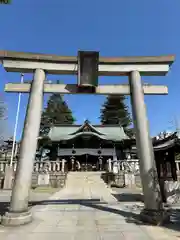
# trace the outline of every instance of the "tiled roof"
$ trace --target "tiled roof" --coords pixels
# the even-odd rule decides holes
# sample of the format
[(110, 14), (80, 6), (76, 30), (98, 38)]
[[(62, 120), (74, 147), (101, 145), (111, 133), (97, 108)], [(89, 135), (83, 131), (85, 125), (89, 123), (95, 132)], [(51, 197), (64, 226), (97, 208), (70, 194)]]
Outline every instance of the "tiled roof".
[[(56, 141), (69, 140), (75, 138), (79, 136), (86, 135), (91, 135), (96, 136), (100, 138), (105, 140), (120, 141), (127, 139), (128, 139), (128, 137), (125, 133), (123, 128), (118, 125), (111, 126), (107, 125), (108, 126), (103, 126), (97, 125), (99, 126), (88, 124), (90, 123), (85, 122), (84, 124), (80, 126), (74, 125), (66, 125), (52, 126), (50, 130), (48, 136), (52, 141)], [(90, 131), (85, 131), (83, 130), (85, 126), (87, 126), (89, 127)]]

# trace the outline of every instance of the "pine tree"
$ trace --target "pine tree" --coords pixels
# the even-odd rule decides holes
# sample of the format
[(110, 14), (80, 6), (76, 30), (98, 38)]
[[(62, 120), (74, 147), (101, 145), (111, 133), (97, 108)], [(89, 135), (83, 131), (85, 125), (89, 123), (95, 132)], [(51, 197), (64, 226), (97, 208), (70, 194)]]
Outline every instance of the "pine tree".
[(132, 122), (130, 114), (127, 106), (125, 103), (125, 97), (123, 96), (117, 95), (109, 95), (106, 99), (106, 100), (102, 107), (101, 112), (100, 118), (102, 125), (113, 125), (118, 124), (123, 127), (124, 127), (125, 131), (127, 128), (127, 132), (130, 134), (129, 126), (130, 126)]
[(75, 119), (72, 114), (72, 112), (69, 108), (67, 104), (64, 100), (62, 96), (62, 95), (56, 93), (51, 95), (48, 101), (47, 106), (43, 112), (42, 114), (41, 121), (40, 131), (40, 135), (42, 135), (46, 134), (51, 126), (55, 124), (73, 124), (75, 120)]

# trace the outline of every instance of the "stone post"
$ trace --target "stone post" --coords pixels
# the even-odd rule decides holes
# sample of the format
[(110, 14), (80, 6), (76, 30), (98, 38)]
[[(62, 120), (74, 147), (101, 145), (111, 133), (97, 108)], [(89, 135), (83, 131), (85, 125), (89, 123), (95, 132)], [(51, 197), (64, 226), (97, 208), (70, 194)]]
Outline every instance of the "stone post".
[(108, 160), (108, 171), (111, 172), (112, 172), (112, 162), (110, 158)]
[(65, 164), (66, 160), (64, 159), (62, 159), (62, 161), (61, 172), (64, 173), (65, 171)]
[(176, 162), (176, 170), (179, 175), (179, 169), (180, 171), (179, 166), (179, 162)]
[(45, 77), (45, 72), (41, 69), (36, 69), (34, 74), (34, 78), (31, 87), (26, 115), (23, 133), (22, 140), (20, 148), (20, 155), (17, 168), (14, 185), (13, 187), (11, 201), (9, 210), (2, 219), (2, 224), (5, 225), (11, 225), (11, 226), (24, 224), (30, 222), (32, 219), (32, 215), (28, 208), (29, 192), (31, 186), (33, 167), (36, 152), (38, 135), (39, 135), (39, 131), (43, 101), (43, 89)]
[(152, 222), (159, 225), (159, 221), (164, 220), (164, 213), (162, 210), (162, 202), (161, 198), (160, 189), (157, 176), (157, 172), (154, 159), (154, 153), (152, 143), (150, 138), (148, 122), (146, 114), (146, 109), (144, 99), (144, 95), (142, 86), (140, 73), (138, 71), (134, 71), (130, 73), (129, 79), (131, 98), (132, 109), (134, 124), (136, 135), (136, 144), (139, 158), (140, 168), (140, 172), (144, 197), (144, 205), (145, 207), (141, 214), (142, 219), (145, 221)]

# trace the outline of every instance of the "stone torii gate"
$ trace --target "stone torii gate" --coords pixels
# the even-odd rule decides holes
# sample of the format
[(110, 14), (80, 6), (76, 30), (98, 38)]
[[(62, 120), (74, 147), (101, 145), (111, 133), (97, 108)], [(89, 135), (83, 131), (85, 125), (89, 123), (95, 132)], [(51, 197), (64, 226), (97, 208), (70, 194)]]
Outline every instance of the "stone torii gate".
[(115, 94), (131, 95), (131, 100), (134, 124), (136, 131), (136, 141), (140, 163), (140, 169), (144, 198), (145, 207), (141, 214), (142, 218), (147, 221), (158, 223), (163, 220), (165, 215), (162, 206), (154, 159), (154, 155), (149, 133), (148, 121), (146, 114), (146, 109), (144, 101), (144, 94), (155, 95), (161, 95), (168, 94), (168, 90), (167, 86), (142, 85), (141, 76), (163, 76), (167, 74), (171, 65), (174, 60), (174, 56), (146, 57), (123, 57), (121, 58), (97, 57), (97, 72), (99, 76), (128, 76), (129, 80), (129, 84), (125, 85), (102, 85), (94, 84), (94, 91), (89, 91), (89, 86), (85, 84), (85, 88), (81, 88), (76, 84), (45, 84), (46, 74), (58, 74), (79, 75), (78, 57), (72, 57), (27, 53), (14, 52), (8, 51), (0, 51), (0, 58), (6, 71), (10, 72), (29, 73), (34, 73), (33, 81), (29, 83), (8, 83), (5, 87), (5, 92), (17, 92), (30, 93), (29, 98), (20, 150), (20, 156), (13, 189), (9, 211), (2, 217), (2, 224), (7, 225), (18, 225), (27, 223), (32, 220), (32, 215), (28, 208), (29, 191), (31, 184), (32, 173), (38, 138), (43, 102), (43, 93), (53, 93), (72, 94), (89, 93), (106, 95)]

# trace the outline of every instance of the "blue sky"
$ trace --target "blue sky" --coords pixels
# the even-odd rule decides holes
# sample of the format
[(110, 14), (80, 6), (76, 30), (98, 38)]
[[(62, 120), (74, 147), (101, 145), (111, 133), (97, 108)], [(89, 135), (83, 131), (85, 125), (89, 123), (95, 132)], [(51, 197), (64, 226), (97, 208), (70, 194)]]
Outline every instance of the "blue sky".
[[(100, 56), (128, 56), (176, 54), (176, 60), (171, 69), (170, 73), (165, 77), (147, 77), (142, 80), (154, 84), (167, 84), (169, 88), (169, 96), (146, 96), (145, 99), (147, 106), (151, 134), (154, 135), (166, 129), (173, 130), (173, 124), (169, 123), (176, 116), (179, 120), (180, 114), (179, 97), (180, 83), (180, 29), (179, 25), (180, 19), (180, 0), (175, 0), (171, 1), (167, 0), (153, 0), (149, 1), (145, 0), (115, 0), (111, 1), (103, 0), (93, 0), (89, 1), (79, 0), (55, 0), (51, 1), (43, 0), (12, 0), (12, 5), (0, 5), (0, 20), (1, 24), (0, 41), (0, 49), (7, 50), (45, 53), (63, 55), (76, 55), (78, 50), (95, 50), (100, 51)], [(100, 107), (106, 97), (102, 96), (78, 96), (73, 95), (65, 97), (76, 118), (78, 123), (82, 123), (86, 117), (93, 123), (99, 123)], [(9, 134), (12, 134), (14, 125), (18, 98), (18, 94), (8, 94), (3, 92), (4, 84), (8, 82), (15, 82), (20, 81), (20, 75), (16, 73), (8, 73), (0, 66), (0, 92), (8, 107), (8, 128)], [(17, 138), (21, 137), (28, 95), (23, 93)], [(100, 78), (100, 83), (115, 83), (128, 82), (126, 77), (111, 77), (107, 78)], [(67, 82), (76, 82), (75, 78), (71, 76), (48, 76), (49, 79), (59, 80)], [(27, 74), (24, 79), (31, 79), (33, 75)], [(47, 99), (45, 95), (45, 104)], [(127, 102), (129, 105), (129, 98)]]

